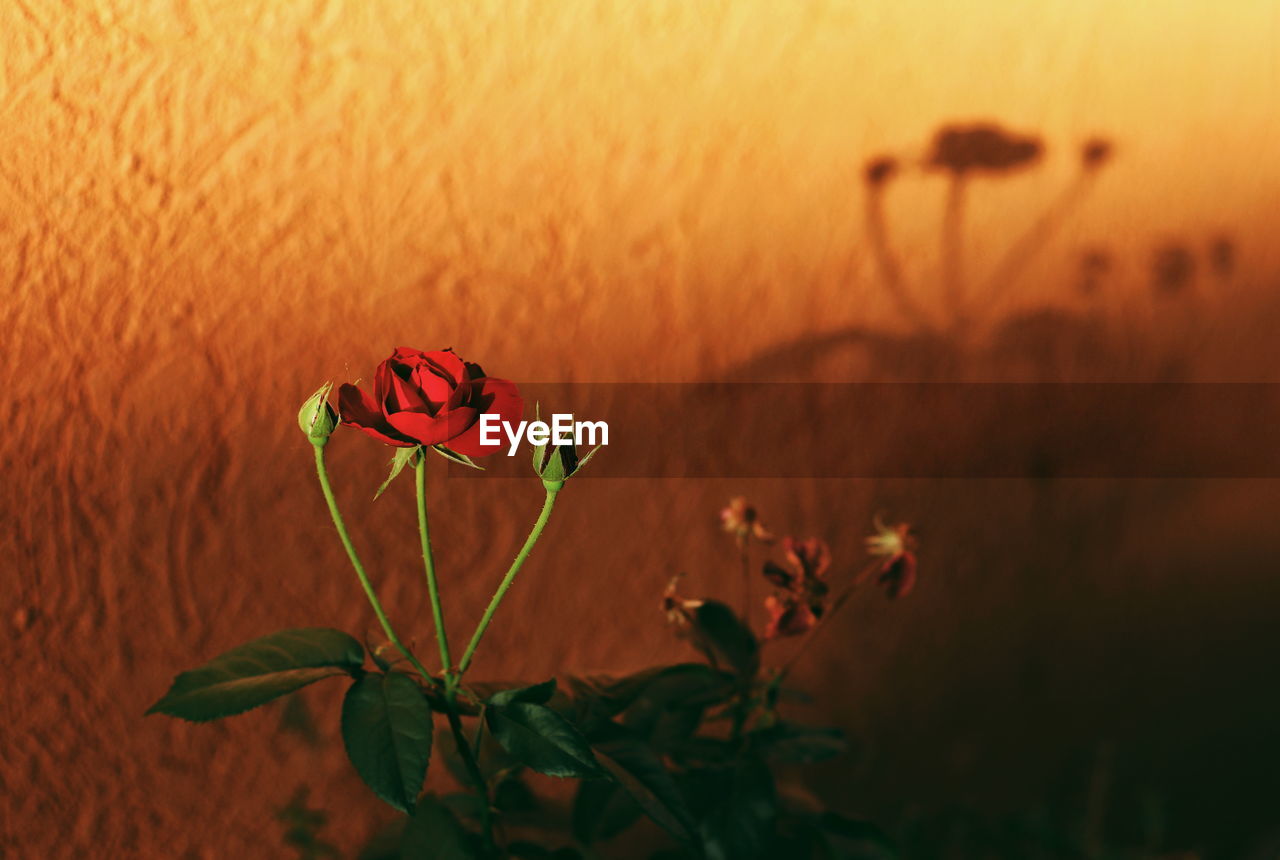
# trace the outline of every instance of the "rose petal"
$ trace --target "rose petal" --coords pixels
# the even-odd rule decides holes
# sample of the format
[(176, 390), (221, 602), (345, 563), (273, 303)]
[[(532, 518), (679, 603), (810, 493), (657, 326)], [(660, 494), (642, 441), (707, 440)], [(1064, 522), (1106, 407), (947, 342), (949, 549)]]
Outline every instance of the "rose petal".
[(390, 394), (383, 402), (384, 411), (389, 415), (400, 412), (418, 412), (431, 414), (435, 412), (419, 385), (411, 379), (405, 379), (401, 377), (399, 372), (392, 372), (390, 379)]
[(422, 362), (441, 372), (444, 377), (456, 384), (465, 378), (465, 363), (450, 349), (422, 353)]
[(388, 423), (374, 400), (357, 386), (348, 383), (342, 385), (339, 390), (339, 410), (341, 424), (355, 428), (385, 444), (401, 447), (412, 447), (415, 443), (403, 437)]
[(379, 364), (375, 372), (373, 398), (380, 412), (382, 406), (391, 392), (391, 381), (394, 375), (391, 366), (392, 359), (388, 359)]
[(778, 587), (790, 590), (796, 583), (796, 578), (787, 571), (774, 563), (770, 561), (765, 561), (763, 569), (763, 575), (769, 582)]
[(421, 362), (426, 354), (424, 351), (408, 347), (396, 347), (388, 360), (402, 362), (414, 366)]
[(451, 379), (444, 375), (442, 371), (428, 364), (425, 364), (414, 371), (414, 381), (421, 391), (424, 398), (428, 405), (428, 411), (434, 413), (447, 404), (454, 394), (456, 383)]
[[(503, 448), (504, 441), (491, 445), (481, 445), (481, 419), (483, 414), (496, 415), (500, 421), (516, 426), (520, 422), (524, 406), (516, 385), (510, 381), (493, 378), (486, 378), (470, 383), (476, 392), (469, 402), (469, 406), (475, 408), (476, 418), (473, 424), (449, 442), (449, 447), (456, 452), (470, 457), (485, 456), (495, 453)], [(499, 438), (505, 441), (505, 434), (499, 433)]]
[(399, 412), (388, 415), (387, 419), (396, 431), (424, 445), (446, 444), (465, 431), (478, 421), (477, 411), (466, 406), (460, 408), (434, 416), (418, 412)]

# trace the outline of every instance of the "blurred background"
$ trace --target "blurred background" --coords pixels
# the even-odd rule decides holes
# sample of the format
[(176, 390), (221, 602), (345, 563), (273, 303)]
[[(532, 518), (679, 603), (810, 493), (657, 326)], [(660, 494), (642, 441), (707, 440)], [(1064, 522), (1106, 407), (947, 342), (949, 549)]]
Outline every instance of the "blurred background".
[[(319, 686), (284, 704), (204, 727), (142, 715), (178, 671), (270, 630), (315, 624), (371, 633), (374, 625), (330, 528), (294, 413), (321, 381), (367, 379), (393, 346), (448, 347), (516, 382), (860, 381), (1275, 382), (1279, 366), (1280, 8), (1271, 0), (1118, 4), (1102, 0), (825, 2), (358, 2), (354, 0), (14, 0), (0, 6), (0, 416), (0, 595), (7, 675), (0, 746), (0, 853), (15, 857), (289, 857), (276, 814), (305, 785), (308, 805), (328, 812), (324, 838), (351, 857), (390, 816), (350, 769), (337, 736), (338, 688)], [(921, 536), (921, 582), (910, 598), (891, 603), (876, 593), (851, 604), (798, 665), (796, 685), (819, 694), (812, 717), (839, 722), (857, 742), (855, 755), (805, 773), (796, 784), (846, 813), (876, 819), (926, 856), (1032, 856), (1026, 832), (1069, 830), (1095, 855), (1277, 857), (1280, 840), (1280, 695), (1276, 686), (1280, 484), (1273, 480), (1057, 480), (1029, 465), (1027, 479), (585, 479), (572, 486), (475, 663), (476, 676), (539, 680), (555, 672), (626, 671), (689, 655), (664, 625), (659, 598), (677, 571), (689, 593), (737, 595), (737, 559), (717, 515), (731, 495), (748, 495), (775, 531), (826, 538), (839, 576), (857, 570), (873, 513), (913, 521)], [(540, 502), (536, 480), (456, 480), (434, 463), (429, 494), (450, 626), (469, 630)], [(388, 452), (351, 433), (329, 446), (335, 484), (363, 553), (405, 637), (430, 641), (407, 482), (372, 503)], [(815, 419), (808, 445), (894, 447), (892, 431), (860, 439), (848, 414)], [(977, 414), (956, 431), (992, 447), (1018, 416)]]

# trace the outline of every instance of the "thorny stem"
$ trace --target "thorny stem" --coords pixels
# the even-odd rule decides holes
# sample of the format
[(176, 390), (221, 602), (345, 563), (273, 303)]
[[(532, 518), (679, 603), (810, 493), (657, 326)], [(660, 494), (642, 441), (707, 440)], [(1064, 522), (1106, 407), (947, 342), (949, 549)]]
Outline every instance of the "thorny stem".
[(317, 471), (321, 487), (336, 529), (364, 591), (384, 632), (388, 639), (422, 677), (429, 686), (434, 686), (436, 681), (416, 657), (400, 640), (389, 620), (358, 556), (338, 507), (328, 476), (325, 464), (323, 446), (315, 445), (314, 449)]
[(449, 688), (445, 691), (446, 714), (455, 743), (468, 774), (480, 796), (481, 802), (481, 823), (483, 840), (486, 846), (493, 848), (492, 815), (487, 783), (479, 767), (476, 756), (468, 742), (455, 705), (457, 689)]
[(550, 516), (558, 491), (548, 486), (544, 503), (539, 516), (526, 540), (494, 594), (477, 627), (459, 663), (457, 674), (459, 678), (467, 671), (475, 652), (499, 606), (529, 554), (541, 535)]
[[(337, 504), (327, 473), (322, 446), (316, 445), (314, 449), (318, 477), (334, 524), (357, 576), (386, 636), (420, 675), (429, 687), (434, 688), (437, 682), (411, 651), (402, 643), (391, 624), (357, 554)], [(454, 705), (456, 693), (446, 672), (445, 702), (447, 716), (461, 756), (482, 800), (482, 825), (485, 844), (492, 847), (492, 830), (487, 785), (466, 739)], [(429, 578), (434, 579), (433, 567), (429, 567)], [(424, 539), (424, 553), (430, 551)], [(420, 519), (420, 523), (425, 529), (425, 519)]]
[(482, 834), (486, 846), (492, 846), (492, 820), (487, 783), (479, 767), (475, 751), (467, 741), (456, 706), (458, 682), (458, 675), (453, 669), (447, 635), (444, 625), (443, 614), (430, 538), (427, 513), (425, 485), (425, 455), (419, 449), (415, 463), (415, 481), (419, 532), (428, 591), (430, 598), (445, 686), (444, 697), (446, 714), (456, 747), (474, 787), (480, 793)]
[(454, 684), (449, 645), (444, 623), (442, 605), (440, 600), (428, 524), (425, 487), (425, 456), (420, 449), (416, 455), (415, 474), (419, 532), (425, 571), (426, 581), (431, 604), (441, 665), (445, 679), (446, 687), (452, 689)]

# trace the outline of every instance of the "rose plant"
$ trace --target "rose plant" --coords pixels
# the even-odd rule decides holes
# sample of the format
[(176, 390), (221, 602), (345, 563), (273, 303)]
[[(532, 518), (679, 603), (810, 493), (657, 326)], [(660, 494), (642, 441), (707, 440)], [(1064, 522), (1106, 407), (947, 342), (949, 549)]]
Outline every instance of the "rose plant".
[[(491, 377), (450, 350), (423, 351), (401, 347), (376, 368), (371, 394), (352, 384), (341, 385), (335, 410), (327, 383), (303, 404), (297, 419), (313, 450), (320, 487), (341, 543), (388, 644), (372, 649), (340, 630), (317, 627), (282, 631), (253, 640), (180, 675), (149, 711), (200, 723), (239, 714), (327, 678), (342, 678), (349, 684), (340, 713), (344, 747), (357, 773), (378, 797), (404, 814), (389, 847), (368, 850), (362, 857), (459, 858), (600, 856), (601, 848), (646, 816), (667, 834), (663, 856), (722, 858), (887, 856), (888, 843), (876, 827), (788, 799), (774, 774), (779, 762), (810, 763), (841, 754), (845, 744), (839, 730), (802, 726), (783, 717), (783, 704), (800, 696), (786, 684), (790, 669), (855, 588), (874, 574), (890, 596), (905, 596), (916, 579), (914, 542), (906, 525), (880, 528), (868, 542), (872, 566), (844, 581), (832, 574), (832, 556), (822, 540), (782, 538), (782, 564), (764, 560), (761, 577), (773, 590), (763, 601), (768, 620), (759, 636), (750, 625), (751, 580), (744, 581), (742, 614), (717, 599), (684, 597), (674, 579), (661, 600), (669, 620), (704, 658), (621, 676), (564, 677), (516, 687), (476, 682), (468, 674), (484, 635), (551, 515), (557, 495), (596, 451), (581, 453), (572, 446), (539, 445), (532, 453), (533, 468), (546, 490), (542, 509), (457, 659), (444, 624), (440, 586), (432, 550), (425, 490), (426, 451), (469, 465), (498, 449), (481, 443), (478, 427), (483, 414), (518, 422), (524, 405), (515, 383)], [(343, 425), (397, 449), (380, 494), (405, 467), (413, 466), (425, 584), (433, 611), (438, 668), (433, 672), (396, 631), (357, 553), (332, 491), (324, 454), (331, 437)], [(767, 554), (776, 541), (746, 500), (734, 499), (722, 514), (723, 527), (733, 535), (744, 573), (761, 547)], [(568, 822), (560, 822), (523, 780), (528, 771), (579, 781)], [(464, 790), (440, 796), (423, 790), (433, 756), (453, 774)], [(316, 818), (295, 802), (288, 811), (293, 846), (322, 845), (297, 822)], [(445, 727), (437, 739), (436, 717)]]

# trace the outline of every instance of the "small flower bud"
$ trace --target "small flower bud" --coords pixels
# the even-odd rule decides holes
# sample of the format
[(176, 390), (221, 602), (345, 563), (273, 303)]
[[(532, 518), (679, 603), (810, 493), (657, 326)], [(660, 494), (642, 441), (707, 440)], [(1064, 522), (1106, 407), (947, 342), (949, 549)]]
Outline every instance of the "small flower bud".
[(578, 464), (575, 446), (571, 443), (567, 445), (541, 445), (534, 448), (534, 468), (548, 488), (558, 490), (575, 470)]
[[(599, 445), (580, 458), (574, 441), (557, 445), (554, 441), (533, 447), (533, 469), (540, 477), (548, 490), (559, 491), (563, 486), (565, 481), (581, 469), (592, 456), (599, 450)], [(539, 409), (535, 405), (535, 419), (536, 421)]]
[(327, 398), (333, 384), (327, 382), (304, 403), (298, 414), (298, 424), (314, 446), (323, 447), (337, 426), (339, 418), (338, 414), (329, 403)]

